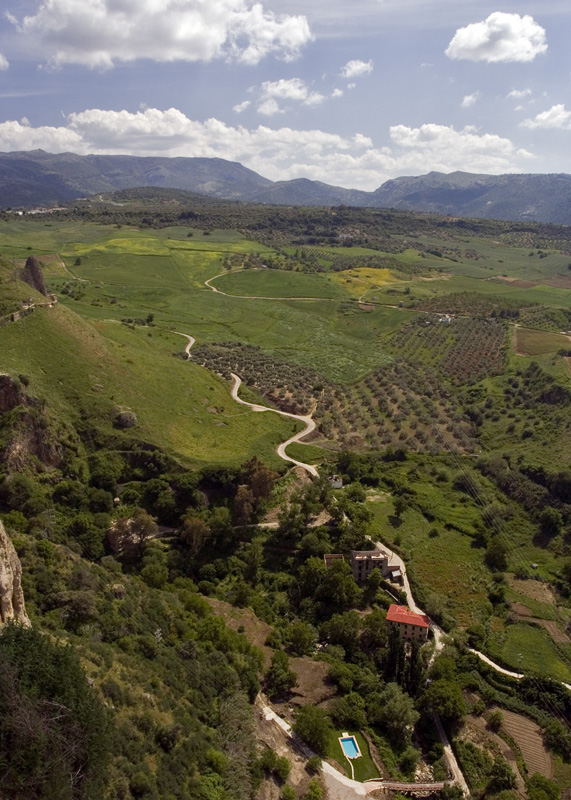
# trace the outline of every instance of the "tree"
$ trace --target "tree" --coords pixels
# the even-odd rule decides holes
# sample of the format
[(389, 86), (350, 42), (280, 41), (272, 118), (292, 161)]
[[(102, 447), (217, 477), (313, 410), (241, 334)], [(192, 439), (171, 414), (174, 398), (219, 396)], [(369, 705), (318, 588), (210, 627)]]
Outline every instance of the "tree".
[(497, 733), (500, 729), (503, 721), (503, 714), (498, 710), (494, 710), (489, 716), (487, 721), (489, 728), (493, 731)]
[(254, 508), (254, 497), (252, 491), (246, 486), (239, 486), (234, 501), (234, 519), (237, 526), (244, 526), (250, 524)]
[(345, 562), (337, 559), (326, 571), (323, 582), (317, 592), (317, 597), (333, 609), (342, 610), (353, 608), (357, 605), (361, 596), (361, 592), (354, 579), (350, 565)]
[(385, 689), (381, 693), (371, 696), (367, 705), (368, 717), (370, 722), (383, 728), (391, 739), (397, 746), (402, 747), (410, 741), (413, 728), (420, 716), (414, 706), (414, 701), (395, 683), (388, 683)]
[(2, 633), (0, 655), (0, 755), (2, 794), (15, 800), (38, 798), (47, 800), (95, 800), (105, 795), (106, 767), (111, 739), (110, 720), (96, 692), (89, 686), (78, 657), (70, 646), (60, 646), (33, 629), (7, 625)]
[(266, 689), (271, 699), (284, 694), (294, 687), (297, 683), (297, 676), (289, 667), (289, 659), (286, 653), (282, 650), (276, 650), (272, 657), (270, 666), (265, 676), (266, 682)]
[(331, 709), (331, 716), (342, 726), (348, 728), (363, 729), (367, 724), (367, 717), (365, 713), (365, 702), (359, 693), (351, 692), (348, 694), (337, 698), (332, 702)]
[(467, 713), (467, 705), (462, 693), (460, 686), (455, 682), (444, 679), (439, 679), (431, 684), (423, 695), (422, 702), (424, 709), (430, 713), (436, 713), (446, 720), (455, 720), (460, 718)]
[(196, 556), (200, 552), (211, 536), (211, 529), (204, 520), (199, 517), (189, 517), (184, 521), (180, 531), (180, 539), (189, 549), (192, 556)]
[(514, 788), (516, 784), (516, 777), (514, 772), (503, 757), (497, 757), (494, 761), (490, 775), (490, 780), (488, 785), (488, 789), (491, 793), (495, 793)]
[(289, 626), (288, 633), (288, 637), (290, 644), (290, 648), (292, 653), (297, 656), (310, 655), (314, 652), (317, 639), (317, 634), (314, 627), (300, 620), (296, 620)]
[(507, 546), (497, 538), (493, 538), (489, 544), (485, 554), (485, 562), (491, 570), (504, 572), (507, 568)]
[(340, 614), (335, 614), (327, 621), (322, 624), (320, 630), (321, 637), (325, 639), (328, 643), (336, 645), (341, 645), (344, 649), (348, 657), (351, 658), (359, 651), (359, 636), (361, 624), (361, 620), (357, 612), (353, 610)]
[(538, 773), (534, 773), (528, 780), (526, 784), (528, 800), (560, 800), (561, 792), (557, 784), (551, 780)]
[(407, 505), (406, 499), (402, 496), (398, 495), (400, 496), (395, 497), (394, 502), (394, 512), (396, 517), (400, 518), (406, 509)]
[(312, 778), (309, 782), (306, 791), (304, 795), (304, 800), (322, 800), (323, 795), (323, 791), (320, 785), (316, 779)]
[(330, 718), (323, 709), (307, 705), (299, 709), (296, 714), (296, 720), (294, 726), (294, 730), (319, 756), (326, 756), (329, 744), (333, 735), (333, 728)]
[(540, 530), (543, 535), (551, 538), (559, 534), (563, 526), (563, 517), (561, 513), (558, 509), (551, 507), (546, 507), (542, 512), (539, 519), (540, 525)]

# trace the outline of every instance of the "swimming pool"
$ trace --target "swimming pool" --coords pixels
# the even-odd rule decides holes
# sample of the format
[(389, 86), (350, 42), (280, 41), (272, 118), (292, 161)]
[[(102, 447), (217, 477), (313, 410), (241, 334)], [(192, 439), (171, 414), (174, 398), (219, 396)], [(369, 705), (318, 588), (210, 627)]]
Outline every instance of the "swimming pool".
[(353, 736), (347, 736), (339, 739), (342, 748), (345, 756), (349, 759), (354, 759), (360, 757), (361, 755), (359, 747), (355, 737)]

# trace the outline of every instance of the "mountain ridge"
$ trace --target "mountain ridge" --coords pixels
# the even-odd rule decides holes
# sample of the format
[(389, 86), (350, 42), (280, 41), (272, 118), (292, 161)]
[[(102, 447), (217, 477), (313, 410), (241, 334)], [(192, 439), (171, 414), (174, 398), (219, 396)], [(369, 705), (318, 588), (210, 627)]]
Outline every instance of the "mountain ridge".
[(286, 181), (271, 181), (239, 163), (219, 158), (104, 155), (51, 154), (43, 150), (0, 153), (0, 207), (23, 207), (68, 203), (81, 197), (139, 187), (179, 189), (225, 200), (279, 205), (328, 206), (344, 205), (374, 208), (391, 208), (456, 216), (571, 224), (571, 175), (563, 173), (539, 174), (509, 174), (489, 175), (459, 171), (447, 173), (433, 171), (419, 176), (401, 176), (387, 181), (371, 192), (335, 186), (306, 178), (299, 178)]

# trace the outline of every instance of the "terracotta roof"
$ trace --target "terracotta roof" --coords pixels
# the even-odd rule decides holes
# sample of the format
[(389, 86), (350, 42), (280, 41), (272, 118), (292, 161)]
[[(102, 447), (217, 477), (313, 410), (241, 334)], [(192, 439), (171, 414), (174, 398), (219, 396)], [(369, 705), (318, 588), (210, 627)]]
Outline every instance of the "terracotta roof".
[(394, 622), (413, 625), (425, 628), (429, 628), (429, 620), (426, 615), (413, 612), (405, 606), (399, 606), (391, 604), (387, 613), (386, 619), (389, 621)]

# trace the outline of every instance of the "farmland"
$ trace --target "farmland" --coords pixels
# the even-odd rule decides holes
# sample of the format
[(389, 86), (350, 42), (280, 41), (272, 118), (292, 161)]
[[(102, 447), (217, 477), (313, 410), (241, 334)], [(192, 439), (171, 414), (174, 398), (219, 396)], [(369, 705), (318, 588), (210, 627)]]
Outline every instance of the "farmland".
[[(547, 579), (556, 575), (558, 553), (566, 551), (562, 533), (547, 549), (534, 542), (535, 514), (475, 471), (475, 459), (510, 453), (525, 465), (549, 470), (570, 463), (569, 370), (558, 352), (571, 304), (571, 291), (553, 284), (566, 258), (551, 240), (548, 257), (546, 239), (521, 241), (523, 235), (503, 231), (492, 237), (472, 235), (449, 226), (438, 230), (384, 230), (382, 238), (352, 248), (302, 242), (293, 245), (278, 228), (274, 238), (224, 226), (203, 228), (183, 224), (141, 229), (131, 225), (10, 220), (0, 228), (0, 251), (5, 260), (4, 281), (32, 250), (40, 257), (50, 289), (58, 294), (58, 308), (1, 331), (10, 353), (5, 368), (33, 376), (34, 384), (56, 404), (68, 408), (81, 399), (104, 420), (117, 408), (131, 408), (139, 421), (138, 433), (189, 464), (239, 464), (254, 453), (276, 468), (275, 446), (291, 434), (294, 423), (270, 414), (256, 415), (235, 406), (228, 393), (229, 372), (240, 374), (250, 398), (296, 414), (313, 410), (317, 428), (309, 443), (292, 446), (290, 453), (333, 469), (340, 452), (377, 457), (393, 450), (407, 454), (411, 468), (395, 476), (385, 467), (387, 497), (404, 486), (415, 498), (399, 519), (391, 503), (368, 503), (371, 529), (406, 551), (417, 586), (433, 596), (433, 604), (461, 626), (490, 619), (500, 632), (504, 627), (501, 608), (491, 612), (481, 510), (498, 503), (513, 568), (533, 560)], [(452, 486), (454, 475), (467, 470), (477, 490), (472, 498)], [(515, 662), (517, 649), (510, 638), (494, 642), (505, 661)], [(181, 357), (185, 341), (171, 331), (189, 333), (197, 339), (188, 361)], [(53, 343), (48, 355), (35, 349), (31, 342)], [(566, 674), (565, 660), (554, 662), (552, 674)], [(523, 327), (523, 320), (533, 320), (541, 330)], [(65, 330), (69, 343), (56, 345)], [(537, 642), (549, 650), (549, 637)], [(413, 462), (414, 454), (429, 461)]]

